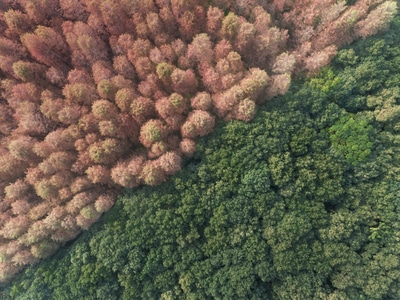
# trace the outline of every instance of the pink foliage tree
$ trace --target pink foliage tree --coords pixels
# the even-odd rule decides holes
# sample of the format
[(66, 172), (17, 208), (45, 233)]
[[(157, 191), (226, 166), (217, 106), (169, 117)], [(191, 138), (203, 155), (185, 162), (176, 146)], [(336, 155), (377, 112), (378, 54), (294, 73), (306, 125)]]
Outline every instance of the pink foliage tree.
[(388, 26), (387, 20), (391, 20), (397, 11), (397, 7), (396, 2), (392, 1), (385, 1), (369, 13), (366, 18), (358, 22), (355, 26), (355, 30), (357, 35), (363, 38), (377, 33)]

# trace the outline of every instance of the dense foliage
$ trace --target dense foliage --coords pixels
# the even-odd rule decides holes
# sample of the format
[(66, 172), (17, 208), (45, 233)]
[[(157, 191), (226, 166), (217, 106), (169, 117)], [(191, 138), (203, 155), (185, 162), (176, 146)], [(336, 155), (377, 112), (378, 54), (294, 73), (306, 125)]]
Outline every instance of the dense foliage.
[[(195, 154), (196, 139), (212, 132), (216, 119), (249, 121), (254, 117), (257, 104), (283, 94), (289, 89), (292, 74), (304, 72), (312, 74), (328, 63), (341, 45), (374, 34), (387, 27), (397, 8), (395, 1), (340, 1), (330, 0), (280, 1), (250, 0), (244, 1), (202, 0), (1, 0), (0, 8), (0, 281), (7, 281), (22, 268), (54, 253), (59, 246), (75, 238), (83, 229), (87, 229), (112, 207), (118, 190), (143, 185), (157, 186), (181, 169), (182, 159)], [(359, 157), (346, 150), (347, 159), (357, 161), (367, 155), (368, 150)], [(345, 147), (349, 148), (354, 141), (348, 138)]]
[(82, 235), (73, 245), (35, 267), (30, 267), (3, 291), (3, 299), (175, 299), (400, 299), (400, 227), (399, 218), (400, 166), (399, 155), (400, 129), (398, 125), (400, 102), (400, 20), (396, 19), (387, 35), (361, 41), (339, 52), (331, 68), (326, 69), (315, 78), (294, 84), (287, 94), (267, 103), (250, 123), (235, 121), (218, 125), (212, 136), (199, 140), (197, 154), (186, 162), (186, 167), (166, 183), (156, 188), (144, 187), (127, 192), (107, 214), (104, 219)]

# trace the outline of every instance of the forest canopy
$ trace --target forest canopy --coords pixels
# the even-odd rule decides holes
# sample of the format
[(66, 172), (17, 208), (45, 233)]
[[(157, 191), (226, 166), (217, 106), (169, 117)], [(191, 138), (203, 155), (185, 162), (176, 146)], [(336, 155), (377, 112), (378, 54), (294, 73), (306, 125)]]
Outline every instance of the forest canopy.
[[(195, 155), (197, 139), (209, 135), (220, 120), (238, 120), (249, 122), (254, 118), (259, 105), (288, 91), (293, 77), (314, 75), (331, 61), (340, 47), (360, 38), (365, 38), (386, 29), (397, 10), (396, 1), (368, 0), (346, 1), (325, 0), (283, 1), (248, 0), (244, 1), (210, 0), (3, 0), (0, 4), (0, 282), (6, 282), (27, 265), (36, 263), (52, 254), (100, 219), (115, 203), (116, 195), (124, 188), (160, 185), (180, 170), (185, 160)], [(331, 128), (331, 142), (336, 145), (333, 149), (355, 165), (371, 155), (370, 128), (357, 118), (350, 117)], [(386, 120), (392, 116), (386, 105), (377, 103), (377, 110), (381, 109), (380, 120)], [(357, 135), (362, 135), (364, 142), (358, 146)], [(374, 67), (372, 62), (362, 67), (370, 70)], [(379, 84), (372, 77), (370, 84)]]
[(38, 265), (28, 268), (3, 290), (3, 298), (12, 299), (178, 299), (400, 299), (399, 201), (400, 179), (399, 143), (400, 19), (396, 18), (386, 34), (359, 41), (339, 51), (333, 62), (315, 77), (295, 81), (287, 93), (264, 104), (251, 123), (236, 120), (226, 123), (218, 122), (212, 135), (198, 139), (196, 155), (183, 161), (185, 167), (165, 183), (157, 187), (141, 187), (125, 192), (103, 219), (81, 235), (76, 242)]

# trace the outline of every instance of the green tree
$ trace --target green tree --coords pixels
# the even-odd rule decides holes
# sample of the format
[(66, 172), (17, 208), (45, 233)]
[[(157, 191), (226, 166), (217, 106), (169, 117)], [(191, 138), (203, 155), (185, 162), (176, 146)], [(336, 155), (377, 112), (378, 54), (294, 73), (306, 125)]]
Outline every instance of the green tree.
[(371, 148), (373, 147), (373, 143), (371, 137), (373, 130), (372, 126), (364, 119), (358, 119), (353, 116), (349, 115), (341, 118), (339, 121), (329, 128), (330, 139), (334, 151), (344, 156), (349, 163), (356, 165), (366, 160), (371, 153)]

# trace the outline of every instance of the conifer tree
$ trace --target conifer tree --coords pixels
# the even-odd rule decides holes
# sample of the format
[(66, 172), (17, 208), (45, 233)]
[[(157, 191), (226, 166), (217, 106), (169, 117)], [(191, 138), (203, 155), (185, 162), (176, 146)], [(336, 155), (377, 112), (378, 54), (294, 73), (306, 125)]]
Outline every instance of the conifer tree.
[(191, 100), (190, 104), (193, 109), (201, 110), (205, 110), (206, 111), (210, 109), (212, 104), (212, 100), (210, 94), (209, 94), (206, 92), (198, 92)]
[(18, 61), (14, 63), (13, 63), (12, 67), (14, 75), (16, 78), (26, 82), (29, 81), (35, 81), (39, 82), (43, 80), (43, 76), (46, 71), (46, 69), (43, 65), (35, 63), (33, 63), (22, 61)]
[(156, 119), (151, 119), (142, 126), (140, 132), (140, 141), (145, 147), (150, 148), (153, 143), (164, 139), (166, 135), (166, 129), (164, 125), (160, 120)]
[(32, 145), (34, 145), (36, 141), (34, 138), (27, 136), (19, 136), (11, 141), (8, 145), (8, 150), (9, 148), (10, 153), (15, 159), (25, 161), (37, 161), (38, 157), (37, 156), (34, 152), (32, 148)]
[(174, 174), (181, 169), (181, 156), (180, 156), (175, 152), (170, 151), (162, 155), (157, 160), (157, 162), (160, 167), (165, 173), (166, 174), (172, 175)]
[(32, 57), (38, 61), (48, 66), (52, 66), (63, 71), (68, 70), (69, 64), (68, 60), (62, 54), (57, 52), (59, 50), (52, 48), (53, 44), (49, 41), (54, 37), (46, 36), (42, 37), (37, 34), (31, 33), (25, 33), (21, 38), (23, 44), (28, 50)]
[(12, 183), (11, 183), (4, 188), (4, 190), (6, 197), (16, 200), (17, 200), (26, 196), (30, 189), (30, 187), (28, 183), (21, 179), (19, 179)]
[(38, 220), (45, 216), (49, 210), (51, 206), (51, 203), (47, 202), (42, 202), (36, 205), (32, 208), (31, 209), (28, 215), (31, 220)]
[(26, 213), (30, 210), (31, 206), (31, 203), (26, 199), (21, 199), (14, 201), (11, 205), (11, 210), (14, 215), (26, 215)]
[(29, 218), (24, 214), (10, 218), (0, 230), (0, 235), (4, 237), (2, 238), (9, 239), (15, 239), (19, 237), (24, 233), (26, 232), (29, 227), (30, 223)]
[(397, 10), (396, 2), (392, 1), (386, 1), (382, 3), (369, 13), (367, 17), (356, 24), (355, 28), (356, 34), (364, 38), (371, 35), (375, 34), (381, 30), (388, 26), (387, 20), (393, 18)]
[(106, 194), (99, 196), (96, 200), (95, 204), (95, 208), (97, 212), (102, 213), (107, 212), (114, 204), (114, 199), (113, 195)]
[(130, 106), (130, 113), (133, 118), (137, 123), (142, 124), (144, 123), (152, 117), (154, 116), (155, 111), (154, 107), (154, 103), (151, 99), (144, 97), (139, 97), (135, 99), (134, 100)]
[(90, 180), (94, 183), (100, 183), (105, 184), (110, 182), (111, 175), (110, 173), (110, 169), (105, 166), (99, 165), (96, 165), (89, 167), (86, 171), (89, 180)]
[(146, 184), (151, 186), (155, 186), (161, 184), (164, 180), (165, 182), (165, 174), (163, 170), (154, 162), (152, 161), (147, 161), (143, 166), (140, 176), (141, 180)]

